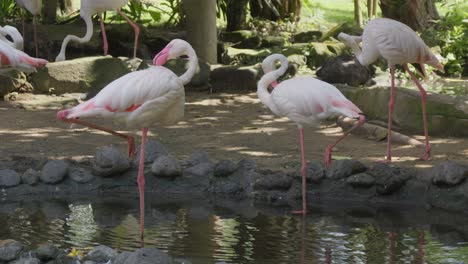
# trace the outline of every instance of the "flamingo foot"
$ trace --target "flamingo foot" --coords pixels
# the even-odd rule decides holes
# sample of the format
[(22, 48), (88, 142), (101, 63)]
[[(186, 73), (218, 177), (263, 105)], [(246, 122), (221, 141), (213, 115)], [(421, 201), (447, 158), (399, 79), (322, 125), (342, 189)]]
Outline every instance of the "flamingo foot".
[(391, 157), (389, 158), (390, 157), (386, 157), (386, 158), (382, 160), (378, 160), (377, 162), (380, 163), (391, 163), (392, 161)]
[(427, 146), (425, 151), (422, 157), (420, 157), (420, 159), (425, 161), (430, 160), (431, 156), (431, 147), (429, 146)]
[(331, 150), (330, 148), (326, 148), (325, 151), (325, 159), (324, 161), (327, 168), (329, 168), (331, 164)]

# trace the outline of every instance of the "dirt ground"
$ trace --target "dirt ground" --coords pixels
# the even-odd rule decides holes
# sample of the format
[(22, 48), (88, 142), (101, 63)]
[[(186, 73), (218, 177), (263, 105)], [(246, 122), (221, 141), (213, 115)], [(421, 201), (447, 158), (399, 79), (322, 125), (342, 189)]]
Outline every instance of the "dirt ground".
[[(181, 159), (188, 156), (196, 149), (206, 150), (214, 160), (227, 159), (237, 161), (245, 157), (253, 158), (262, 168), (279, 169), (290, 169), (300, 165), (299, 134), (296, 125), (284, 118), (277, 118), (265, 107), (258, 100), (255, 93), (245, 94), (212, 94), (197, 92), (187, 93), (186, 114), (184, 120), (174, 126), (151, 128), (150, 138), (156, 138), (165, 144), (171, 152)], [(69, 158), (80, 159), (93, 156), (96, 148), (115, 143), (125, 152), (127, 143), (120, 139), (102, 132), (80, 127), (70, 128), (69, 124), (60, 122), (55, 119), (57, 109), (26, 110), (15, 107), (9, 102), (0, 101), (0, 136), (1, 140), (0, 151), (0, 159), (7, 159), (13, 155), (28, 156), (42, 156), (52, 158)], [(446, 160), (468, 161), (468, 140), (464, 138), (449, 138), (431, 137), (433, 160), (426, 162), (417, 159), (423, 152), (423, 146), (395, 145), (393, 151), (395, 164), (420, 168), (427, 168)], [(379, 142), (356, 135), (351, 135), (334, 150), (333, 155), (337, 158), (349, 157), (358, 159), (365, 163), (382, 160), (385, 154), (386, 142)], [(323, 160), (324, 148), (342, 135), (342, 130), (333, 121), (321, 125), (319, 129), (311, 128), (305, 130), (306, 154), (308, 160)], [(108, 126), (112, 126), (112, 122), (103, 122), (98, 118), (90, 120)], [(415, 136), (418, 140), (423, 140), (423, 136)], [(135, 139), (140, 142), (139, 135)]]

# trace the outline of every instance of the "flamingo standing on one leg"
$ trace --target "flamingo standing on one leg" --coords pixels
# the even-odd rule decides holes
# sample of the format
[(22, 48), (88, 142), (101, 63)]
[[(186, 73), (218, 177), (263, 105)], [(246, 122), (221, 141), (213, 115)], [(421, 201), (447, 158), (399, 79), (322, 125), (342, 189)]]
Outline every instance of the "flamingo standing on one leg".
[[(23, 38), (19, 32), (15, 27), (9, 26), (8, 25), (3, 27), (0, 26), (0, 41), (2, 41), (8, 44), (12, 47), (19, 50), (23, 50), (24, 46), (24, 42)], [(8, 36), (13, 40), (11, 41), (5, 37)]]
[(25, 72), (34, 72), (38, 68), (43, 66), (49, 62), (47, 60), (30, 57), (30, 56), (22, 51), (12, 47), (10, 43), (4, 41), (0, 41), (0, 74), (4, 75), (13, 70), (19, 70)]
[[(333, 144), (327, 147), (325, 151), (325, 163), (328, 167), (331, 162), (331, 154), (332, 148), (348, 135), (351, 131), (360, 126), (365, 122), (365, 117), (361, 112), (361, 110), (350, 101), (335, 87), (327, 83), (311, 77), (297, 77), (289, 79), (277, 84), (276, 80), (285, 73), (288, 67), (288, 62), (286, 56), (279, 54), (273, 54), (266, 58), (262, 64), (265, 74), (258, 83), (257, 90), (257, 94), (262, 103), (268, 106), (272, 112), (279, 116), (285, 116), (297, 124), (300, 134), (300, 139), (302, 162), (302, 210), (297, 213), (306, 213), (306, 165), (304, 141), (303, 126), (308, 125), (316, 125), (322, 120), (334, 115), (343, 115), (352, 118), (359, 119), (359, 122), (348, 131)], [(279, 60), (282, 64), (278, 69), (274, 70), (274, 63)], [(275, 86), (270, 94), (268, 89), (269, 85)]]
[[(386, 161), (391, 163), (391, 139), (392, 117), (395, 101), (394, 89), (395, 71), (395, 65), (400, 64), (409, 74), (420, 91), (422, 102), (423, 122), (425, 138), (425, 151), (421, 159), (425, 160), (429, 160), (431, 150), (428, 137), (428, 133), (426, 111), (426, 92), (415, 76), (408, 68), (407, 63), (416, 63), (420, 65), (422, 74), (426, 77), (425, 64), (431, 65), (443, 72), (443, 67), (435, 56), (424, 42), (411, 28), (404, 24), (394, 20), (385, 18), (378, 18), (371, 21), (366, 25), (362, 36), (351, 36), (341, 32), (338, 37), (341, 41), (351, 48), (355, 54), (357, 59), (361, 64), (366, 66), (374, 62), (380, 56), (386, 59), (390, 66), (391, 76), (391, 97), (389, 102), (388, 115), (388, 119), (387, 152)], [(362, 50), (358, 44), (362, 41)]]
[(100, 19), (101, 28), (103, 39), (104, 51), (104, 55), (107, 55), (108, 51), (108, 44), (107, 37), (103, 20), (101, 13), (106, 11), (110, 11), (112, 10), (118, 12), (134, 29), (135, 34), (134, 47), (133, 57), (136, 57), (138, 42), (139, 34), (140, 30), (138, 26), (132, 21), (120, 10), (122, 6), (126, 5), (130, 1), (128, 0), (81, 0), (80, 15), (85, 22), (87, 27), (85, 36), (81, 38), (73, 35), (67, 35), (64, 40), (62, 44), (60, 52), (56, 58), (56, 61), (63, 61), (66, 59), (65, 54), (68, 43), (73, 40), (82, 43), (89, 42), (93, 34), (93, 28), (92, 17), (94, 14), (98, 14)]
[[(40, 13), (42, 8), (42, 0), (16, 0), (16, 2), (27, 10), (33, 15), (34, 31), (34, 40), (36, 56), (37, 58), (39, 53), (38, 49), (37, 30), (37, 17)], [(24, 16), (23, 18), (23, 38), (25, 34), (25, 25)]]
[[(156, 66), (143, 70), (130, 73), (114, 81), (101, 90), (95, 97), (71, 109), (58, 112), (57, 118), (63, 121), (74, 123), (102, 130), (128, 139), (130, 155), (134, 152), (133, 137), (112, 131), (78, 119), (84, 117), (99, 116), (123, 121), (128, 127), (142, 129), (142, 140), (137, 183), (139, 188), (140, 202), (140, 225), (142, 242), (144, 235), (144, 148), (149, 127), (158, 124), (171, 124), (175, 123), (183, 118), (185, 99), (184, 85), (188, 83), (196, 72), (198, 65), (198, 61), (195, 51), (186, 41), (175, 39), (156, 55), (153, 61)], [(179, 77), (165, 67), (161, 67), (167, 60), (176, 58), (183, 55), (187, 55), (189, 59), (189, 66), (187, 71)]]

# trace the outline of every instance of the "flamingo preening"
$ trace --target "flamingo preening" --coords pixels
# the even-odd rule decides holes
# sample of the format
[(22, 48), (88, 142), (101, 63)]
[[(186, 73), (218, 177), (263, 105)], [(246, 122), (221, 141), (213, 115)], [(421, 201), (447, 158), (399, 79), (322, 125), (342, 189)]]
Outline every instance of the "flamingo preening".
[[(37, 58), (39, 53), (38, 49), (37, 28), (37, 16), (41, 14), (40, 13), (42, 8), (42, 0), (16, 0), (16, 1), (19, 5), (27, 10), (33, 15), (34, 31), (34, 40), (36, 56)], [(23, 17), (23, 38), (25, 34), (25, 26), (24, 15)]]
[[(174, 39), (167, 46), (154, 57), (154, 66), (147, 69), (130, 73), (114, 81), (101, 90), (95, 97), (70, 109), (58, 112), (57, 118), (62, 121), (74, 123), (105, 131), (127, 139), (129, 155), (134, 156), (134, 144), (133, 137), (123, 134), (80, 120), (79, 118), (98, 116), (105, 118), (118, 120), (126, 124), (129, 128), (142, 129), (142, 139), (137, 182), (140, 196), (140, 226), (142, 242), (144, 235), (144, 148), (149, 127), (159, 124), (172, 124), (182, 119), (184, 115), (185, 94), (184, 85), (188, 83), (196, 72), (198, 65), (198, 60), (195, 52), (188, 42), (178, 39)], [(173, 59), (186, 54), (189, 59), (189, 66), (187, 71), (179, 77), (165, 67), (160, 67), (168, 60)]]
[[(24, 42), (23, 38), (17, 29), (14, 27), (8, 25), (3, 27), (0, 26), (0, 41), (2, 41), (6, 43), (12, 47), (19, 50), (23, 50), (24, 46)], [(11, 39), (10, 41), (7, 37), (8, 35)]]
[[(288, 62), (286, 56), (279, 54), (273, 54), (266, 58), (262, 64), (263, 69), (266, 74), (258, 81), (257, 94), (262, 103), (269, 107), (272, 112), (279, 116), (284, 116), (295, 122), (299, 129), (302, 161), (302, 210), (296, 212), (301, 213), (306, 213), (306, 164), (303, 127), (309, 125), (316, 125), (322, 120), (334, 115), (342, 115), (360, 120), (359, 122), (349, 130), (334, 143), (326, 148), (325, 153), (325, 163), (328, 167), (331, 162), (331, 152), (334, 146), (346, 137), (351, 131), (360, 126), (365, 122), (365, 118), (360, 109), (350, 101), (335, 87), (327, 83), (311, 77), (297, 77), (289, 79), (277, 84), (276, 80), (285, 73), (288, 67)], [(281, 65), (278, 69), (275, 69), (275, 62), (280, 61)], [(270, 85), (274, 86), (270, 94), (268, 89)]]
[(42, 67), (49, 62), (47, 60), (30, 57), (30, 56), (22, 51), (15, 48), (9, 42), (0, 40), (0, 74), (4, 75), (13, 70), (19, 70), (25, 72), (34, 72), (38, 68)]
[(81, 0), (80, 15), (86, 24), (86, 32), (85, 36), (81, 38), (73, 35), (67, 35), (64, 40), (62, 44), (60, 52), (56, 58), (56, 61), (63, 61), (66, 59), (65, 55), (67, 46), (70, 41), (76, 41), (82, 43), (89, 42), (93, 34), (93, 28), (92, 17), (95, 13), (99, 15), (101, 28), (103, 39), (104, 51), (104, 55), (107, 55), (108, 51), (108, 44), (107, 37), (103, 20), (102, 13), (108, 11), (115, 11), (118, 13), (133, 27), (135, 35), (133, 57), (136, 57), (138, 42), (139, 34), (140, 30), (138, 26), (125, 15), (120, 9), (130, 1), (128, 0)]
[[(416, 63), (420, 65), (422, 74), (426, 77), (425, 63), (443, 71), (443, 67), (439, 61), (420, 37), (408, 26), (400, 22), (391, 19), (383, 18), (378, 18), (370, 21), (365, 27), (362, 36), (351, 36), (341, 32), (337, 37), (344, 43), (351, 48), (355, 54), (357, 59), (361, 64), (366, 66), (374, 62), (380, 56), (386, 59), (390, 67), (391, 77), (391, 93), (388, 108), (388, 121), (387, 150), (386, 161), (391, 163), (391, 141), (392, 117), (395, 101), (394, 87), (395, 85), (395, 65), (400, 64), (408, 73), (420, 91), (422, 103), (423, 122), (425, 138), (425, 151), (421, 159), (426, 160), (430, 159), (431, 148), (429, 144), (426, 111), (426, 92), (416, 77), (409, 69), (407, 63)], [(362, 48), (359, 45), (361, 42)]]

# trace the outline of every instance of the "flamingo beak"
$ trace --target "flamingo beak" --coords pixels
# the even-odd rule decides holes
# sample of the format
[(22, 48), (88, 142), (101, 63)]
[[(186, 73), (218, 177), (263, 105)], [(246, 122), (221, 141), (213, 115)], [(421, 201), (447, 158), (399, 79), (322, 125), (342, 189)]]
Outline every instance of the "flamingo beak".
[(153, 60), (153, 64), (156, 66), (160, 66), (164, 65), (167, 61), (168, 60), (170, 48), (168, 47), (166, 47), (158, 53), (154, 58)]
[(59, 111), (57, 114), (57, 119), (62, 121), (66, 121), (64, 120), (69, 119), (67, 117), (69, 113), (69, 111), (67, 110), (61, 110), (63, 111)]
[(441, 63), (437, 63), (435, 67), (436, 68), (440, 71), (440, 72), (445, 73), (444, 67)]

